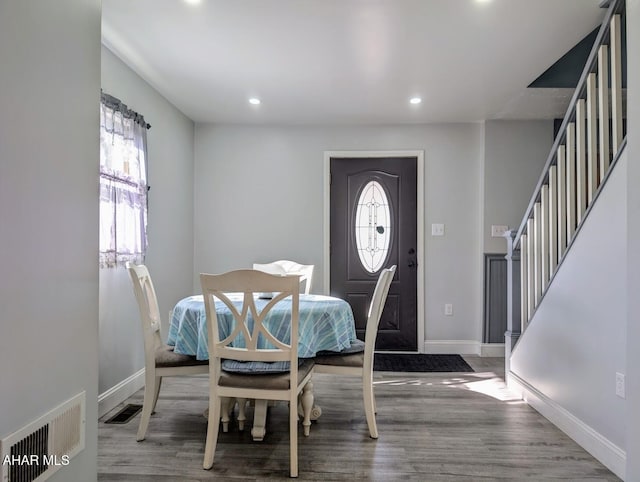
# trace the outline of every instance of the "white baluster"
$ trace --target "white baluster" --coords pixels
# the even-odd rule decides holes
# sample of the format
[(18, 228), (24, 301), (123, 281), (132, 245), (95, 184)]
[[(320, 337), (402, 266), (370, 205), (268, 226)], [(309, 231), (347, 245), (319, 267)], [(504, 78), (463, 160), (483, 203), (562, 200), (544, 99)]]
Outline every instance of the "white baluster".
[(565, 157), (566, 150), (565, 146), (559, 146), (563, 149), (558, 149), (556, 170), (557, 174), (557, 204), (556, 213), (557, 227), (556, 261), (559, 262), (563, 254), (566, 247), (567, 215), (567, 203), (566, 194), (567, 184), (566, 179), (567, 165)]
[(520, 240), (520, 266), (521, 294), (520, 292), (521, 300), (521, 332), (523, 333), (526, 327), (529, 318), (528, 303), (528, 284), (529, 280), (528, 275), (528, 244), (527, 240), (528, 236), (526, 233), (522, 233)]
[(586, 139), (585, 118), (586, 108), (584, 99), (578, 99), (576, 106), (576, 191), (577, 195), (576, 220), (576, 226), (580, 224), (584, 215), (587, 203), (587, 179), (586, 154)]
[[(555, 165), (550, 167), (549, 171), (548, 212), (548, 219), (549, 267), (549, 278), (553, 277), (558, 261), (558, 194), (557, 171), (557, 166)], [(564, 154), (565, 148), (563, 145), (558, 148), (558, 162), (564, 164)]]
[(541, 189), (540, 215), (541, 231), (540, 237), (541, 245), (541, 295), (546, 290), (550, 276), (549, 268), (550, 264), (550, 252), (549, 254), (550, 238), (549, 201), (549, 186), (545, 184)]
[(598, 185), (598, 176), (597, 171), (598, 167), (597, 152), (597, 112), (596, 73), (590, 73), (587, 77), (587, 205), (591, 204), (594, 198)]
[(621, 25), (620, 14), (613, 15), (610, 25), (611, 72), (612, 116), (612, 143), (613, 157), (617, 153), (623, 137), (622, 110), (622, 75), (621, 44)]
[(528, 322), (533, 314), (535, 307), (535, 222), (533, 218), (529, 218), (527, 221), (527, 250), (528, 254), (527, 259), (527, 275), (528, 279), (527, 284), (527, 316), (526, 318)]
[(543, 288), (542, 273), (542, 225), (541, 202), (534, 203), (534, 278), (535, 282), (534, 289), (534, 306), (537, 306), (541, 298)]
[(609, 168), (610, 163), (609, 144), (609, 73), (608, 50), (607, 45), (601, 45), (598, 51), (598, 108), (599, 130), (599, 178), (597, 184), (601, 183)]
[[(576, 144), (575, 123), (569, 123), (567, 127), (566, 140), (566, 168), (565, 172), (566, 184), (566, 202), (565, 206), (559, 204), (559, 209), (566, 211), (566, 237), (559, 238), (559, 259), (563, 256), (567, 246), (573, 237), (577, 225), (576, 214), (576, 207), (577, 203), (576, 192)], [(561, 182), (559, 175), (558, 182)], [(565, 234), (563, 229), (562, 235)]]

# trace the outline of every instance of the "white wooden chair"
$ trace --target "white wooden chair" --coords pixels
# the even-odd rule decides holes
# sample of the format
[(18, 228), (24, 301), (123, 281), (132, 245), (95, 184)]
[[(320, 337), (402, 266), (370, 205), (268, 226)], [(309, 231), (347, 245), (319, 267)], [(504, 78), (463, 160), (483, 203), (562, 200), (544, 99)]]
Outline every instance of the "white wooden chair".
[(134, 293), (138, 304), (143, 333), (145, 360), (145, 387), (142, 413), (139, 428), (137, 434), (137, 441), (144, 441), (151, 414), (154, 412), (161, 386), (163, 376), (181, 376), (208, 373), (209, 368), (207, 360), (199, 361), (193, 356), (174, 353), (173, 348), (165, 344), (161, 332), (161, 322), (156, 295), (152, 281), (146, 266), (126, 263), (132, 281)]
[(293, 261), (285, 260), (280, 260), (265, 264), (257, 263), (253, 263), (253, 269), (273, 274), (284, 275), (300, 275), (300, 283), (305, 282), (304, 289), (304, 294), (309, 294), (311, 286), (314, 267), (314, 265), (304, 265)]
[(366, 418), (370, 435), (374, 439), (378, 438), (378, 434), (375, 413), (376, 408), (373, 387), (373, 363), (375, 344), (380, 319), (387, 297), (390, 285), (396, 269), (395, 265), (390, 268), (383, 269), (378, 279), (369, 309), (365, 333), (364, 350), (352, 354), (348, 348), (345, 353), (341, 352), (333, 354), (321, 354), (316, 357), (314, 371), (318, 373), (325, 373), (339, 375), (357, 376), (362, 379), (363, 397)]
[[(290, 477), (298, 477), (297, 441), (298, 433), (298, 397), (301, 396), (304, 413), (303, 427), (308, 435), (313, 397), (311, 379), (313, 368), (313, 360), (306, 360), (299, 365), (297, 352), (299, 313), (299, 276), (278, 276), (254, 270), (238, 270), (219, 275), (201, 274), (201, 284), (204, 297), (207, 321), (210, 374), (209, 415), (203, 467), (208, 470), (213, 466), (223, 400), (230, 398), (288, 401), (289, 405), (290, 457)], [(291, 318), (288, 343), (278, 337), (285, 338), (286, 334), (274, 335), (264, 323), (265, 318), (272, 308), (287, 297), (290, 297), (291, 309), (290, 314)], [(282, 373), (234, 373), (222, 369), (222, 359), (227, 367), (228, 361), (253, 362), (286, 362)], [(219, 330), (215, 299), (222, 301), (234, 316), (233, 332), (223, 340), (219, 340)], [(267, 301), (261, 300), (265, 305), (259, 313), (256, 304), (258, 295), (265, 292), (273, 293), (273, 298)], [(245, 348), (232, 347), (239, 334), (244, 338)], [(232, 301), (228, 293), (242, 293), (242, 302)], [(267, 340), (271, 348), (258, 348), (258, 339)]]

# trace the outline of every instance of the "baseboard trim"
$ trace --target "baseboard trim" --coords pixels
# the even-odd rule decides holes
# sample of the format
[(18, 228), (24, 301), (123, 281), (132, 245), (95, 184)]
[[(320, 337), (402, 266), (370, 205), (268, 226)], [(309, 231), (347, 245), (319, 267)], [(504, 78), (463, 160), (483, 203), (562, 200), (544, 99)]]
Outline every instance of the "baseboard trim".
[(482, 343), (480, 349), (480, 356), (485, 357), (505, 357), (505, 343)]
[(624, 480), (626, 472), (626, 452), (552, 400), (511, 371), (508, 378), (509, 388), (518, 391), (524, 401), (559, 428), (617, 476)]
[(424, 341), (424, 353), (431, 354), (445, 354), (480, 355), (481, 353), (480, 343), (472, 340), (438, 340), (434, 341)]
[(145, 369), (143, 368), (132, 375), (106, 391), (98, 396), (98, 417), (100, 418), (112, 410), (140, 389), (144, 387), (145, 381)]

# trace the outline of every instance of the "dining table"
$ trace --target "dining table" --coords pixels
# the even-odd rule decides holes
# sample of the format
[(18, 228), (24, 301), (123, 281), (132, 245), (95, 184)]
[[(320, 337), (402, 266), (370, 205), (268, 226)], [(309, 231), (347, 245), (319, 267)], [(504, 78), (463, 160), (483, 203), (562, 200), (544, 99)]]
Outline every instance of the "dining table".
[[(312, 294), (299, 294), (298, 358), (312, 358), (321, 352), (338, 352), (349, 347), (356, 340), (355, 323), (351, 307), (347, 301), (331, 296)], [(172, 311), (168, 333), (167, 344), (174, 347), (174, 352), (194, 356), (199, 360), (209, 359), (208, 342), (208, 335), (204, 300), (202, 295), (195, 295), (179, 300)], [(264, 322), (273, 333), (285, 333), (283, 342), (290, 342), (286, 339), (287, 325), (290, 321), (291, 298), (286, 298), (273, 308)], [(264, 439), (266, 422), (267, 400), (255, 400), (254, 423), (251, 433), (254, 440), (258, 441)], [(233, 328), (233, 318), (228, 307), (216, 299), (216, 308), (220, 340), (230, 335)], [(269, 302), (268, 296), (257, 296), (255, 302), (258, 310)], [(227, 294), (239, 306), (242, 301), (242, 293)], [(312, 412), (312, 419), (317, 419), (321, 414), (321, 408), (314, 405)]]

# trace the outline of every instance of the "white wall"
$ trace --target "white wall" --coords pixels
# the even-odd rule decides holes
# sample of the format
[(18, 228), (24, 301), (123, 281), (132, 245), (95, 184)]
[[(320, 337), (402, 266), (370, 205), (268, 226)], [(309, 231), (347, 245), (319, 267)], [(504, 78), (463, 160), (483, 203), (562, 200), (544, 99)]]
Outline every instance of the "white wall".
[[(194, 292), (199, 290), (198, 274), (203, 271), (216, 272), (250, 266), (255, 261), (289, 258), (323, 267), (323, 152), (329, 150), (425, 150), (426, 308), (426, 338), (430, 340), (481, 340), (481, 293), (482, 289), (479, 217), (482, 141), (482, 124), (447, 125), (364, 127), (268, 127), (200, 125), (196, 126), (195, 171), (195, 251)], [(446, 236), (441, 238), (430, 237), (430, 225), (436, 223), (446, 223)], [(319, 292), (324, 283), (322, 270), (318, 268), (313, 291)], [(454, 317), (445, 317), (443, 311), (444, 302), (454, 303)]]
[[(615, 373), (626, 371), (627, 283), (626, 275), (627, 249), (627, 156), (623, 154), (597, 200), (532, 319), (525, 333), (516, 346), (511, 361), (511, 369), (514, 374), (595, 432), (609, 444), (623, 450), (626, 446), (626, 402), (615, 395)], [(620, 460), (616, 459), (615, 450), (610, 455), (620, 470)]]
[[(148, 133), (148, 181), (150, 185), (148, 223), (148, 254), (145, 262), (149, 268), (159, 301), (164, 337), (168, 328), (168, 313), (179, 299), (191, 294), (193, 265), (193, 156), (194, 124), (103, 45), (101, 52), (102, 70), (101, 84), (103, 91), (118, 98), (132, 109), (142, 114), (151, 127)], [(124, 268), (100, 270), (100, 366), (99, 389), (103, 393), (144, 367), (142, 335), (139, 316), (129, 276)]]
[[(640, 443), (640, 351), (637, 344), (640, 339), (640, 249), (640, 191), (638, 187), (640, 183), (640, 58), (635, 48), (628, 56), (628, 85), (633, 87), (629, 89), (627, 111), (629, 127), (627, 152), (629, 157), (627, 181), (627, 241), (628, 245), (627, 292), (627, 359), (626, 363), (627, 413), (627, 457), (626, 480), (633, 481), (640, 480)], [(627, 0), (627, 45), (640, 46), (640, 0)]]
[(1, 1), (0, 6), (0, 215), (0, 328), (0, 438), (10, 434), (82, 391), (86, 392), (86, 448), (49, 480), (56, 481), (91, 481), (97, 478), (98, 308), (98, 170), (99, 142), (100, 26), (101, 4), (98, 0), (61, 0), (54, 2)]
[(553, 121), (486, 121), (485, 127), (484, 181), (483, 198), (484, 208), (482, 230), (483, 253), (506, 253), (506, 238), (491, 238), (491, 225), (507, 225), (511, 229), (518, 229), (551, 149), (553, 141)]

